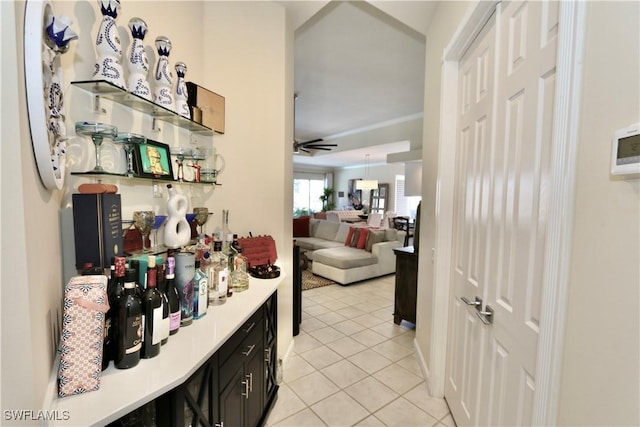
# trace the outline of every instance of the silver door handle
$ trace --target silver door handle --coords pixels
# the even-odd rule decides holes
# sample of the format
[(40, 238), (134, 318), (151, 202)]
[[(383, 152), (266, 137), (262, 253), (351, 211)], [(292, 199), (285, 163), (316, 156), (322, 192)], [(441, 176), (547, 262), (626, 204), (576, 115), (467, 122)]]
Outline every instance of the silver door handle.
[(479, 310), (476, 314), (483, 324), (488, 325), (492, 324), (493, 322), (493, 318), (494, 310), (488, 305), (487, 304), (484, 311), (480, 309)]
[(267, 363), (271, 362), (270, 361), (271, 350), (270, 348), (266, 348), (265, 351), (265, 357), (264, 361)]
[(476, 296), (474, 301), (471, 301), (467, 298), (463, 296), (461, 299), (466, 305), (475, 306), (475, 307), (477, 310), (481, 310), (482, 306), (482, 300), (481, 298)]
[(249, 392), (252, 392), (253, 390), (253, 380), (252, 373), (249, 373), (249, 374), (245, 376), (248, 380), (249, 384)]
[(240, 393), (242, 394), (240, 395), (244, 396), (246, 400), (247, 399), (249, 398), (249, 383), (248, 376), (245, 376), (246, 380), (241, 382), (244, 388), (244, 391)]

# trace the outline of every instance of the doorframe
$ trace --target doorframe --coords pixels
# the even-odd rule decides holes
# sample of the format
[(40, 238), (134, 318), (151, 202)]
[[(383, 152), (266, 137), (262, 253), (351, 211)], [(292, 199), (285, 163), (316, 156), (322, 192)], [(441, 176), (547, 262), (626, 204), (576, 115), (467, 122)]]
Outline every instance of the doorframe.
[[(553, 140), (549, 191), (549, 207), (541, 301), (540, 327), (536, 368), (536, 384), (532, 414), (531, 425), (556, 425), (561, 376), (569, 282), (577, 158), (578, 132), (582, 75), (581, 71), (586, 7), (585, 2), (560, 2), (557, 53)], [(440, 129), (435, 211), (436, 218), (433, 313), (433, 323), (431, 339), (429, 388), (435, 396), (443, 396), (445, 387), (449, 313), (454, 201), (458, 80), (458, 63), (487, 21), (495, 11), (499, 1), (478, 1), (468, 9), (443, 53), (442, 60), (441, 82)]]

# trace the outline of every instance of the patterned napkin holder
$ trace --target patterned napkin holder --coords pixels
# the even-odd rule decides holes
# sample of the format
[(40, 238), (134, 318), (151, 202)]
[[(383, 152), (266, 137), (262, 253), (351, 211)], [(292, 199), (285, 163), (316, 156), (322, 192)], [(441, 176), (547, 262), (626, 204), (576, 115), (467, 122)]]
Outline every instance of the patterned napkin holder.
[(58, 393), (60, 397), (83, 393), (99, 389), (102, 369), (103, 341), (105, 314), (109, 307), (107, 295), (107, 276), (88, 275), (73, 277), (65, 287), (63, 325), (62, 335), (59, 350), (61, 354), (58, 375)]

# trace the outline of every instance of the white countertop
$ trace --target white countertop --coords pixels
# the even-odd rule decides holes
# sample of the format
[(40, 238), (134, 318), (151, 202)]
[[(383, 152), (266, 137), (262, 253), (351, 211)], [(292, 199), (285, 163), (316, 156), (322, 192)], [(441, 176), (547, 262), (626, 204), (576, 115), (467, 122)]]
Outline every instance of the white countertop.
[(151, 359), (141, 359), (137, 366), (126, 370), (116, 369), (111, 361), (108, 368), (103, 371), (99, 390), (83, 394), (61, 398), (57, 397), (57, 362), (48, 388), (51, 404), (44, 406), (56, 415), (56, 420), (50, 421), (48, 425), (73, 426), (82, 426), (105, 425), (115, 420), (183, 383), (231, 337), (236, 330), (271, 296), (283, 278), (282, 274), (279, 278), (266, 280), (251, 278), (249, 290), (239, 293), (234, 293), (222, 306), (210, 306), (207, 315), (186, 327), (181, 327), (178, 333), (169, 337), (169, 341), (161, 347), (160, 355)]

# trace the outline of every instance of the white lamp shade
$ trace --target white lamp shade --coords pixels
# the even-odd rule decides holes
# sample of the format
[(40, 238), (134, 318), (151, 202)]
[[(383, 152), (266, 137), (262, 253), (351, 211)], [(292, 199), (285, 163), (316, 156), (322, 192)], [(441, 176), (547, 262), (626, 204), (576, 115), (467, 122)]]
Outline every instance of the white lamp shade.
[(378, 188), (378, 181), (376, 180), (357, 180), (355, 184), (356, 190), (374, 190)]

